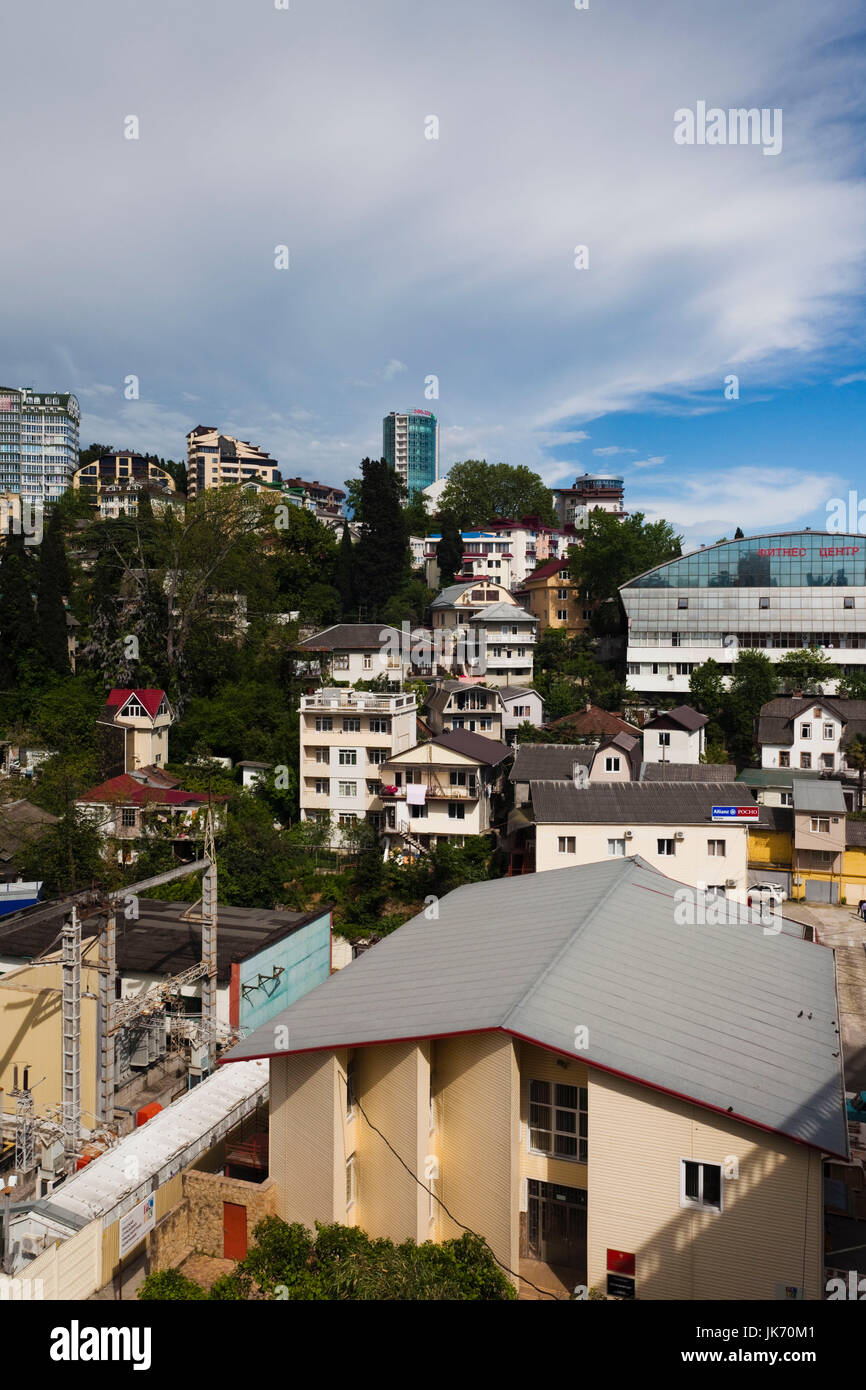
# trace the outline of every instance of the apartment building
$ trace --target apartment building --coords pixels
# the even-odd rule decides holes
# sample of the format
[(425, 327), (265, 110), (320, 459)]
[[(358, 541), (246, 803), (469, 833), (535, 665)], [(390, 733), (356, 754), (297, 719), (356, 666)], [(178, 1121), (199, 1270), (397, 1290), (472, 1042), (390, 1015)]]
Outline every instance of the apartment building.
[(249, 443), (221, 433), (214, 427), (197, 426), (187, 434), (187, 461), (188, 495), (191, 500), (204, 490), (258, 481), (277, 484), (281, 481), (277, 461), (271, 458), (267, 452)]
[(383, 456), (406, 488), (410, 498), (437, 481), (439, 476), (439, 432), (437, 419), (431, 412), (423, 409), (415, 409), (407, 413), (392, 412), (383, 419)]
[(794, 779), (786, 806), (764, 804), (759, 819), (749, 830), (749, 876), (752, 883), (771, 880), (780, 884), (788, 897), (808, 902), (837, 903), (844, 900), (855, 905), (866, 896), (866, 867), (864, 823), (847, 817), (844, 791), (839, 781), (804, 775)]
[(404, 674), (408, 674), (411, 667), (411, 652), (404, 653), (403, 634), (396, 628), (380, 623), (339, 623), (299, 641), (296, 651), (308, 673), (323, 680), (327, 677), (352, 684), (358, 681), (368, 681), (384, 676), (395, 685), (399, 685)]
[(635, 857), (552, 873), (462, 886), (408, 923), (229, 1051), (226, 1063), (267, 1058), (270, 1066), (270, 1163), (278, 1214), (288, 1222), (356, 1224), (374, 1238), (445, 1241), (468, 1227), (482, 1235), (515, 1279), (545, 1277), (539, 1263), (561, 1272), (561, 1297), (580, 1283), (610, 1295), (650, 1300), (821, 1299), (823, 1287), (822, 1159), (848, 1156), (833, 952), (785, 932), (773, 937), (735, 920), (697, 927), (680, 921), (676, 883)]
[(620, 516), (628, 515), (623, 508), (624, 484), (622, 479), (599, 475), (584, 474), (577, 477), (572, 487), (552, 490), (552, 501), (562, 526), (570, 525), (579, 530), (585, 528), (589, 514), (594, 510), (601, 510)]
[(760, 814), (748, 789), (736, 783), (653, 783), (625, 781), (610, 785), (580, 785), (581, 780), (531, 780), (530, 795), (534, 825), (534, 859), (536, 872), (637, 854), (654, 867), (681, 882), (744, 902), (748, 885), (748, 834), (750, 819), (745, 817), (715, 821), (712, 807), (749, 807), (756, 820)]
[(347, 827), (370, 817), (379, 825), (382, 815), (380, 770), (394, 755), (410, 748), (416, 740), (417, 699), (411, 694), (383, 694), (338, 688), (323, 688), (300, 698), (300, 814), (302, 820), (314, 820)]
[(70, 393), (41, 393), (30, 388), (0, 387), (0, 494), (16, 495), (31, 505), (56, 501), (68, 488), (78, 465), (80, 408), (76, 397)]
[(558, 559), (553, 559), (538, 567), (524, 578), (515, 595), (538, 620), (541, 629), (564, 630), (569, 638), (589, 631), (593, 609), (592, 605), (583, 600), (570, 574), (568, 564)]
[(506, 745), (484, 735), (457, 728), (386, 759), (380, 768), (380, 798), (385, 811), (381, 827), (391, 849), (411, 854), (444, 840), (462, 845), (466, 836), (487, 834), (504, 812), (504, 802), (499, 802), (505, 788), (506, 767), (512, 752)]
[(178, 497), (172, 476), (164, 469), (139, 454), (127, 451), (103, 455), (97, 460), (77, 469), (72, 480), (73, 489), (88, 493), (102, 519), (115, 519), (121, 516), (134, 516), (138, 514), (140, 492), (145, 491), (150, 495), (152, 509), (156, 514), (167, 505), (177, 505)]
[[(461, 579), (489, 579), (511, 589), (521, 586), (529, 575), (540, 565), (552, 559), (565, 559), (569, 546), (576, 541), (575, 534), (544, 525), (538, 517), (528, 517), (518, 521), (501, 521), (492, 523), (483, 530), (465, 530), (461, 532), (463, 547)], [(438, 549), (442, 533), (434, 532), (424, 540), (421, 553), (426, 569), (426, 583), (435, 590), (441, 583), (438, 561)]]
[(467, 680), (449, 681), (438, 682), (428, 695), (424, 708), (427, 723), (435, 735), (457, 729), (466, 729), (470, 732), (478, 732), (499, 742), (503, 741), (504, 706), (500, 690), (472, 683)]
[(545, 708), (543, 700), (539, 693), (530, 687), (520, 686), (504, 685), (498, 688), (503, 708), (503, 731), (506, 741), (511, 742), (521, 724), (528, 722), (537, 728), (544, 724)]
[(152, 688), (126, 689), (117, 688), (110, 691), (99, 720), (101, 743), (101, 762), (106, 773), (132, 773), (140, 769), (164, 767), (168, 760), (168, 734), (175, 717), (164, 690)]

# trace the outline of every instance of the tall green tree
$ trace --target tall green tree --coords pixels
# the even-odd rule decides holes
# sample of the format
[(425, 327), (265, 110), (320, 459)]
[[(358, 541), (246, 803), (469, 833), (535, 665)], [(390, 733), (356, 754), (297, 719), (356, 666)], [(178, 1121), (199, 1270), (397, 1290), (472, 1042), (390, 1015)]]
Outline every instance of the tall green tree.
[(769, 657), (759, 650), (741, 649), (732, 667), (730, 686), (726, 699), (723, 720), (726, 744), (738, 764), (744, 765), (756, 759), (756, 723), (761, 707), (775, 696), (777, 689), (776, 669)]
[(25, 546), (23, 534), (12, 534), (7, 536), (0, 552), (0, 690), (11, 691), (20, 679), (24, 663), (37, 647), (36, 614), (33, 599), (34, 576), (30, 548)]
[(581, 542), (570, 550), (570, 568), (572, 577), (583, 598), (600, 604), (609, 599), (619, 600), (619, 587), (628, 580), (681, 555), (681, 539), (667, 521), (647, 522), (643, 513), (637, 512), (623, 519), (614, 514), (598, 509), (589, 513), (586, 526), (581, 532)]
[(775, 665), (780, 689), (786, 691), (799, 691), (804, 695), (816, 694), (818, 685), (835, 679), (837, 669), (834, 663), (816, 647), (790, 651)]
[(543, 523), (550, 525), (557, 524), (550, 490), (540, 477), (524, 465), (514, 466), (503, 463), (490, 464), (485, 460), (467, 460), (451, 466), (440, 502), (440, 516), (450, 512), (461, 529), (480, 528), (498, 519), (520, 519), (525, 516), (538, 516)]
[(864, 774), (866, 774), (866, 735), (858, 732), (844, 750), (845, 761), (848, 767), (858, 772), (858, 811), (863, 811)]
[(39, 549), (36, 594), (36, 616), (38, 649), (47, 667), (61, 676), (68, 674), (70, 669), (66, 612), (64, 597), (70, 590), (70, 579), (63, 538), (60, 513), (53, 511)]
[(355, 609), (354, 558), (353, 547), (348, 520), (344, 520), (336, 564), (335, 585), (340, 595), (343, 619), (350, 619)]
[(411, 562), (411, 554), (402, 511), (402, 487), (395, 473), (384, 458), (377, 460), (366, 458), (361, 463), (362, 476), (361, 497), (363, 518), (355, 557), (356, 592), (369, 620), (378, 619), (390, 598), (408, 576)]
[(439, 570), (439, 583), (443, 588), (454, 583), (455, 577), (462, 565), (463, 547), (461, 532), (454, 515), (447, 511), (442, 516), (442, 531), (437, 550), (437, 558)]

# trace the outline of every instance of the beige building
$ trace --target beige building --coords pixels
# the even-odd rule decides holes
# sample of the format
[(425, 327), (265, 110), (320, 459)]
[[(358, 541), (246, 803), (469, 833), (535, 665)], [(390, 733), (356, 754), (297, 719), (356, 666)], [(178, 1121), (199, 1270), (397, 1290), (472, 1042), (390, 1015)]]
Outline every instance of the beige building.
[(462, 845), (465, 837), (488, 833), (504, 809), (504, 802), (499, 802), (504, 790), (506, 766), (512, 750), (493, 739), (464, 729), (445, 733), (389, 758), (380, 769), (380, 797), (384, 807), (383, 830), (396, 851), (426, 849), (443, 840)]
[[(233, 1049), (227, 1061), (269, 1057), (271, 1070), (270, 1173), (276, 1185), (276, 1210), (286, 1221), (355, 1223), (373, 1237), (443, 1241), (468, 1228), (482, 1235), (516, 1283), (524, 1277), (566, 1299), (575, 1287), (653, 1300), (819, 1299), (823, 1288), (822, 1157), (849, 1154), (837, 1038), (834, 955), (792, 934), (770, 938), (745, 925), (676, 926), (673, 883), (637, 858), (553, 874), (467, 885), (439, 901), (436, 914), (421, 914)], [(808, 994), (811, 1018), (797, 1019), (798, 1006)], [(279, 1051), (275, 1023), (290, 1041)]]
[(147, 688), (135, 689), (116, 689), (109, 693), (99, 724), (103, 735), (103, 764), (113, 772), (134, 772), (142, 768), (164, 767), (168, 760), (168, 733), (175, 716), (164, 690)]
[(567, 558), (549, 560), (526, 576), (519, 588), (518, 596), (529, 612), (539, 620), (540, 630), (548, 628), (565, 630), (569, 638), (589, 631), (593, 605), (583, 600), (571, 576)]
[(417, 701), (413, 694), (386, 694), (325, 687), (300, 698), (300, 819), (317, 820), (347, 826), (369, 817), (381, 820), (380, 769), (392, 756), (413, 746), (416, 735)]
[(425, 708), (427, 723), (435, 734), (461, 729), (481, 733), (499, 742), (503, 742), (504, 705), (499, 690), (467, 681), (446, 681), (439, 683), (428, 696)]
[(191, 499), (206, 489), (242, 484), (257, 480), (269, 483), (279, 482), (280, 476), (277, 461), (271, 458), (267, 452), (251, 444), (220, 433), (217, 428), (197, 426), (187, 436), (187, 457), (188, 495)]
[(150, 494), (152, 510), (157, 514), (168, 505), (178, 505), (178, 496), (173, 478), (167, 471), (143, 456), (129, 451), (105, 454), (97, 460), (77, 469), (72, 480), (73, 488), (87, 493), (95, 503), (102, 519), (114, 519), (126, 515), (138, 515), (139, 495), (142, 490)]

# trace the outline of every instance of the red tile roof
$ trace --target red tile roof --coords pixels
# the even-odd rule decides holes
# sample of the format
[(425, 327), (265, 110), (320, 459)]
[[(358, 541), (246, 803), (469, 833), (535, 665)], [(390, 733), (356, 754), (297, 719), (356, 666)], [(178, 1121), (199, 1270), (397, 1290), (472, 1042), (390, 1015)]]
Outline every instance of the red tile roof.
[(569, 568), (569, 562), (567, 557), (551, 559), (544, 563), (526, 576), (523, 582), (524, 585), (531, 581), (549, 578), (556, 574), (561, 570)]
[(112, 707), (118, 707), (123, 705), (131, 696), (135, 696), (152, 718), (156, 716), (160, 705), (166, 694), (164, 690), (147, 688), (143, 689), (124, 689), (114, 688), (107, 697), (107, 706)]
[(151, 803), (180, 806), (186, 805), (191, 806), (225, 801), (226, 797), (192, 792), (179, 789), (146, 785), (128, 774), (123, 774), (96, 786), (81, 794), (77, 799), (81, 802), (126, 805), (139, 805)]
[(553, 728), (562, 728), (567, 727), (575, 733), (582, 735), (602, 734), (607, 735), (625, 734), (634, 735), (641, 731), (615, 714), (590, 704), (588, 709), (580, 710), (557, 719), (546, 727)]

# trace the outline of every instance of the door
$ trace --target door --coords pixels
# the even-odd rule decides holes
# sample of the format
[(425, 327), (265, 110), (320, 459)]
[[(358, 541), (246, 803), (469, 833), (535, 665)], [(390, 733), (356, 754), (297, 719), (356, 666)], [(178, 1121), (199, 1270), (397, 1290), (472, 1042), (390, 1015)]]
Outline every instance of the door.
[(533, 1180), (528, 1181), (528, 1242), (530, 1256), (548, 1264), (584, 1269), (586, 1264), (587, 1191)]
[(224, 1258), (236, 1260), (244, 1259), (247, 1254), (247, 1212), (245, 1206), (224, 1202), (223, 1210)]

